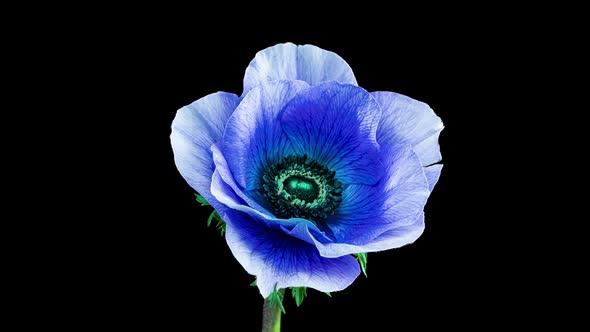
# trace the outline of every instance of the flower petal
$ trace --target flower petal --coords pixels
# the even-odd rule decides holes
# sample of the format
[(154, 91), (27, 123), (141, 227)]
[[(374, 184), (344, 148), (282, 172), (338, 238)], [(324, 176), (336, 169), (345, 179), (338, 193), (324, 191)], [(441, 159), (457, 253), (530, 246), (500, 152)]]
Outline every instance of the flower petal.
[(306, 154), (336, 173), (336, 177), (344, 184), (356, 183), (369, 184), (375, 184), (383, 174), (383, 166), (379, 159), (379, 146), (376, 140), (376, 132), (380, 117), (381, 111), (378, 105), (368, 92), (361, 88), (351, 85), (345, 85), (334, 82), (326, 82), (310, 88), (295, 97), (285, 108), (280, 117), (281, 124), (292, 145), (295, 152), (300, 155)]
[(256, 276), (256, 281), (262, 296), (266, 298), (275, 289), (290, 287), (309, 287), (324, 292), (329, 292), (342, 290), (349, 286), (361, 272), (356, 259), (351, 256), (332, 258), (321, 257), (315, 246), (286, 234), (280, 230), (269, 228), (256, 220), (249, 215), (235, 210), (230, 210), (224, 217), (227, 222), (226, 235), (226, 240), (233, 254), (248, 273)]
[(387, 180), (384, 187), (384, 193), (387, 198), (385, 204), (386, 212), (386, 216), (396, 226), (415, 220), (416, 216), (422, 211), (430, 194), (427, 178), (424, 173), (424, 168), (420, 166), (420, 159), (417, 153), (407, 146), (397, 151), (396, 155), (387, 155), (384, 162), (388, 165), (388, 171)]
[(438, 162), (442, 159), (438, 142), (438, 138), (444, 126), (441, 120), (428, 105), (424, 103), (403, 95), (391, 92), (373, 92), (372, 95), (380, 105), (383, 112), (377, 133), (377, 140), (382, 148), (384, 153), (393, 153), (394, 150), (406, 144), (411, 144), (425, 166)]
[(343, 243), (361, 246), (369, 245), (382, 234), (389, 230), (407, 225), (413, 222), (423, 209), (429, 194), (428, 184), (419, 158), (409, 145), (398, 150), (396, 154), (386, 156), (384, 162), (388, 165), (387, 172), (383, 179), (376, 186), (358, 185), (350, 185), (344, 191), (342, 205), (326, 221), (338, 243)]
[(429, 185), (429, 189), (432, 193), (432, 191), (440, 176), (443, 166), (442, 164), (437, 164), (426, 167), (425, 166), (424, 171)]
[(178, 110), (172, 124), (171, 143), (177, 168), (189, 185), (211, 203), (213, 199), (210, 192), (211, 177), (214, 168), (210, 146), (221, 139), (226, 123), (235, 109), (239, 102), (239, 97), (233, 94), (222, 92), (217, 92), (204, 97)]
[(343, 191), (342, 202), (333, 215), (329, 216), (325, 221), (333, 235), (335, 242), (352, 243), (366, 243), (385, 231), (391, 227), (391, 221), (384, 218), (385, 203), (386, 197), (384, 194), (383, 183), (372, 186), (368, 185), (353, 184), (346, 186)]
[(289, 154), (290, 144), (283, 132), (278, 117), (280, 112), (287, 103), (296, 95), (309, 87), (304, 81), (276, 81), (265, 83), (258, 86), (246, 95), (227, 123), (223, 139), (223, 150), (226, 155), (229, 166), (237, 182), (247, 191), (258, 189), (263, 168), (270, 164)]
[[(424, 213), (422, 212), (414, 219), (412, 223), (393, 228), (383, 233), (368, 243), (363, 245), (358, 245), (343, 243), (324, 243), (319, 240), (308, 231), (309, 236), (314, 242), (322, 257), (339, 257), (343, 255), (351, 253), (372, 252), (381, 251), (400, 247), (412, 243), (421, 236), (424, 230)], [(297, 228), (292, 232), (302, 231), (303, 227)]]
[[(226, 240), (233, 254), (247, 272), (257, 277), (257, 284), (263, 297), (268, 297), (275, 287), (279, 288), (292, 287), (309, 287), (326, 292), (342, 290), (352, 283), (360, 273), (359, 265), (354, 258), (350, 256), (335, 258), (325, 258), (320, 256), (309, 234), (315, 234), (314, 239), (326, 239), (313, 230), (315, 226), (310, 222), (296, 218), (286, 220), (282, 223), (277, 222), (271, 223), (268, 216), (247, 206), (242, 194), (236, 194), (232, 189), (222, 178), (217, 167), (214, 172), (210, 191), (221, 204), (217, 210), (226, 224)], [(304, 236), (304, 240), (290, 235), (285, 225), (291, 227), (298, 225), (306, 225), (305, 230), (309, 231)]]
[(214, 144), (211, 149), (213, 153), (213, 158), (215, 165), (215, 170), (212, 177), (211, 190), (212, 195), (221, 203), (228, 208), (244, 212), (261, 221), (266, 222), (269, 226), (277, 228), (284, 226), (290, 229), (299, 223), (309, 223), (316, 227), (311, 222), (305, 219), (297, 218), (293, 218), (285, 219), (277, 218), (270, 212), (251, 197), (242, 191), (238, 184), (235, 182), (219, 144)]
[(325, 81), (336, 81), (349, 84), (358, 85), (351, 68), (342, 58), (335, 53), (321, 49), (321, 48), (311, 45), (298, 46), (290, 43), (276, 45), (265, 49), (257, 53), (255, 57), (250, 63), (245, 73), (244, 82), (244, 91), (242, 97), (251, 89), (262, 83), (275, 80), (299, 80), (304, 81), (311, 85), (315, 85)]

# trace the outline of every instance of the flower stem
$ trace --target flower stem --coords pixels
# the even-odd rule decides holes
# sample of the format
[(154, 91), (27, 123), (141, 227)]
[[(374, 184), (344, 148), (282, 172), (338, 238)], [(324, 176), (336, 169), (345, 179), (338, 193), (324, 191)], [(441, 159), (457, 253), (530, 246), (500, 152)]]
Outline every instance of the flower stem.
[[(270, 297), (264, 300), (263, 311), (262, 332), (280, 332), (281, 322), (281, 315), (282, 313), (278, 302), (276, 301), (271, 304)], [(283, 297), (285, 290), (281, 288), (279, 291), (281, 299)]]

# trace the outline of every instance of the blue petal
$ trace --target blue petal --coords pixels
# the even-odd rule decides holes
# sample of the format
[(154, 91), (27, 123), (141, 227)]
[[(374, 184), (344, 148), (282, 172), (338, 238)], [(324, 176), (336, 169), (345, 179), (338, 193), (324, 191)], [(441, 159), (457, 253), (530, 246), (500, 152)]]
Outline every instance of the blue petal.
[[(420, 213), (411, 223), (392, 228), (378, 236), (370, 242), (362, 245), (357, 245), (345, 243), (324, 243), (318, 239), (308, 231), (308, 235), (314, 242), (322, 257), (339, 257), (350, 253), (373, 252), (386, 250), (403, 246), (412, 243), (421, 236), (424, 230), (424, 214)], [(293, 233), (307, 231), (302, 227), (293, 230)]]
[(223, 92), (218, 92), (204, 97), (187, 106), (183, 107), (178, 111), (172, 124), (171, 143), (177, 168), (189, 185), (198, 192), (213, 205), (217, 205), (210, 192), (211, 177), (214, 168), (210, 146), (221, 139), (226, 123), (240, 101), (237, 95)]
[(255, 57), (251, 62), (246, 70), (244, 80), (244, 91), (242, 97), (251, 89), (265, 82), (276, 80), (299, 80), (304, 81), (311, 85), (315, 85), (325, 81), (336, 81), (349, 84), (358, 85), (351, 68), (342, 58), (333, 52), (327, 51), (312, 45), (307, 45), (299, 46), (289, 43), (276, 45), (265, 49), (257, 53)]
[(300, 155), (306, 154), (336, 173), (336, 177), (344, 184), (356, 183), (369, 184), (375, 184), (383, 174), (383, 166), (379, 159), (379, 146), (376, 140), (376, 132), (380, 117), (381, 111), (378, 105), (368, 92), (356, 86), (339, 84), (335, 82), (326, 82), (310, 88), (292, 99), (282, 113), (280, 119), (284, 131), (292, 144), (294, 151)]
[(420, 163), (420, 159), (415, 151), (408, 146), (400, 149), (395, 155), (386, 155), (384, 162), (388, 165), (387, 176), (387, 180), (384, 187), (384, 193), (387, 198), (385, 204), (386, 212), (386, 216), (396, 224), (399, 225), (404, 222), (416, 220), (414, 219), (423, 209), (430, 194), (428, 182)]
[(213, 174), (213, 180), (211, 184), (211, 192), (217, 200), (229, 208), (238, 209), (260, 215), (266, 218), (273, 218), (273, 215), (269, 211), (243, 192), (239, 185), (235, 181), (230, 171), (226, 160), (221, 150), (220, 144), (214, 144), (211, 148), (213, 155), (213, 159), (215, 166), (215, 170)]
[(424, 170), (429, 186), (429, 191), (430, 189), (431, 193), (440, 176), (441, 171), (444, 165), (440, 164), (436, 164), (428, 167), (425, 167)]
[(372, 95), (380, 105), (383, 112), (377, 133), (377, 140), (383, 149), (383, 153), (393, 153), (399, 147), (410, 144), (418, 154), (424, 166), (430, 165), (439, 161), (442, 159), (438, 142), (438, 138), (444, 126), (441, 120), (427, 104), (413, 99), (403, 95), (391, 92), (373, 92)]
[(358, 244), (366, 243), (385, 231), (391, 227), (391, 221), (384, 218), (386, 196), (384, 193), (383, 182), (373, 186), (356, 184), (345, 186), (343, 191), (342, 202), (333, 215), (329, 216), (325, 221), (333, 235), (336, 242), (353, 243)]
[(363, 246), (371, 243), (376, 238), (388, 230), (405, 225), (414, 221), (418, 215), (422, 212), (429, 194), (428, 184), (418, 157), (408, 144), (407, 146), (399, 149), (395, 155), (388, 155), (384, 161), (388, 166), (386, 175), (376, 186), (358, 185), (351, 185), (345, 189), (341, 206), (326, 221), (335, 237), (337, 242)]
[(228, 158), (229, 166), (237, 182), (247, 191), (258, 189), (264, 167), (278, 161), (287, 155), (291, 149), (289, 141), (282, 131), (278, 116), (283, 107), (296, 95), (309, 87), (304, 81), (275, 81), (262, 84), (251, 91), (242, 101), (227, 124), (223, 139), (223, 149)]
[[(212, 177), (211, 192), (220, 203), (218, 211), (226, 223), (226, 240), (233, 254), (247, 272), (256, 276), (258, 286), (263, 297), (267, 298), (274, 288), (299, 287), (309, 287), (325, 292), (342, 290), (350, 285), (360, 273), (360, 269), (355, 259), (351, 256), (332, 258), (321, 257), (309, 234), (314, 234), (314, 239), (328, 240), (319, 234), (316, 226), (307, 220), (298, 218), (284, 219), (277, 219), (265, 213), (263, 209), (257, 210), (247, 205), (252, 202), (239, 188), (233, 179), (218, 144), (212, 147), (216, 167)], [(305, 225), (306, 232), (302, 240), (296, 236), (288, 235), (290, 229), (299, 225)]]
[(324, 292), (329, 292), (342, 290), (349, 286), (360, 273), (359, 265), (351, 255), (337, 258), (322, 258), (315, 246), (288, 235), (281, 231), (267, 227), (247, 214), (232, 209), (225, 217), (227, 222), (226, 235), (226, 240), (233, 254), (248, 273), (256, 276), (256, 281), (262, 296), (266, 298), (275, 289), (290, 287), (309, 287)]
[(300, 218), (281, 219), (274, 216), (266, 209), (244, 192), (240, 188), (232, 176), (224, 156), (218, 144), (212, 146), (215, 169), (212, 177), (211, 192), (215, 199), (220, 202), (223, 208), (219, 212), (222, 214), (229, 209), (243, 212), (260, 221), (265, 223), (270, 227), (289, 230), (301, 223), (310, 225), (310, 229), (321, 238), (323, 238), (322, 234), (315, 224), (308, 220)]

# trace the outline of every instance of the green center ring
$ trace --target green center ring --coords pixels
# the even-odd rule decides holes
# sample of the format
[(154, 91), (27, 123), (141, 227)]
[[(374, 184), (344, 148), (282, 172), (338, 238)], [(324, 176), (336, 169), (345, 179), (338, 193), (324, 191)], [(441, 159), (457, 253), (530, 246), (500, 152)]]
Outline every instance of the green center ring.
[(333, 213), (342, 201), (342, 186), (335, 176), (335, 172), (305, 156), (289, 156), (274, 164), (265, 171), (261, 181), (264, 195), (270, 204), (275, 215), (281, 218), (287, 218), (298, 217), (320, 222)]

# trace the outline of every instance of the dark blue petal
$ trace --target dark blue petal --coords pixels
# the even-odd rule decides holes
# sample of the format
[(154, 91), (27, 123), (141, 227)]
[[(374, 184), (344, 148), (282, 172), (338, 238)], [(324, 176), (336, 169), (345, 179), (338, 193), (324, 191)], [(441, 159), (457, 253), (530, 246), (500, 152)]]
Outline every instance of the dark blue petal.
[(251, 62), (246, 70), (244, 80), (244, 89), (243, 96), (251, 89), (265, 82), (276, 80), (299, 80), (304, 81), (311, 85), (315, 85), (325, 81), (336, 81), (349, 84), (358, 85), (351, 68), (342, 58), (335, 53), (327, 51), (312, 45), (307, 45), (299, 46), (289, 43), (276, 45), (265, 49), (257, 53), (255, 57)]
[(171, 143), (177, 168), (188, 184), (213, 205), (217, 205), (210, 193), (211, 178), (214, 168), (210, 146), (221, 139), (226, 123), (240, 101), (237, 95), (223, 92), (218, 92), (204, 97), (179, 110), (172, 124)]
[(305, 154), (337, 173), (336, 177), (344, 184), (356, 183), (365, 184), (376, 184), (383, 174), (383, 166), (379, 158), (379, 146), (376, 140), (376, 132), (380, 117), (381, 111), (378, 105), (368, 92), (356, 86), (339, 84), (335, 82), (328, 82), (312, 87), (298, 95), (289, 102), (282, 113), (280, 119), (284, 131), (292, 144), (294, 151), (301, 156)]
[(290, 143), (282, 131), (281, 125), (278, 119), (279, 113), (288, 102), (299, 93), (309, 87), (304, 81), (275, 81), (262, 84), (254, 89), (244, 98), (227, 123), (223, 139), (223, 150), (234, 178), (245, 191), (255, 190), (259, 188), (259, 182), (263, 172), (262, 169), (270, 163), (276, 162), (290, 153), (291, 149)]
[(394, 152), (397, 148), (402, 147), (407, 144), (411, 145), (421, 159), (424, 166), (430, 165), (439, 161), (442, 159), (438, 142), (438, 138), (444, 126), (441, 120), (428, 105), (424, 103), (403, 95), (391, 92), (373, 92), (372, 95), (378, 102), (383, 112), (377, 133), (377, 139), (385, 154)]
[(233, 254), (248, 273), (256, 276), (256, 281), (262, 296), (266, 298), (275, 289), (290, 287), (309, 287), (324, 292), (338, 291), (347, 288), (361, 272), (356, 259), (351, 256), (332, 258), (321, 257), (315, 246), (286, 234), (280, 230), (270, 228), (251, 217), (251, 215), (231, 209), (224, 217), (227, 222), (226, 235), (226, 240)]
[(385, 231), (391, 227), (391, 221), (384, 217), (385, 209), (384, 205), (387, 198), (384, 192), (383, 183), (374, 186), (353, 184), (346, 186), (343, 191), (343, 199), (341, 204), (333, 215), (329, 216), (325, 221), (337, 242), (358, 244), (366, 243)]
[[(397, 150), (397, 154), (386, 156), (384, 162), (388, 167), (386, 176), (376, 186), (352, 185), (345, 189), (345, 195), (341, 206), (337, 209), (335, 214), (326, 220), (336, 239), (333, 244), (321, 238), (315, 237), (318, 243), (322, 243), (322, 248), (318, 247), (321, 253), (330, 257), (336, 257), (347, 254), (389, 249), (413, 242), (417, 233), (415, 228), (408, 226), (415, 224), (418, 217), (422, 212), (427, 199), (430, 193), (427, 180), (419, 158), (409, 145)], [(385, 235), (396, 239), (382, 240)], [(384, 246), (389, 244), (396, 245), (388, 248)], [(374, 244), (379, 239), (379, 246)], [(395, 233), (391, 229), (398, 229)]]

